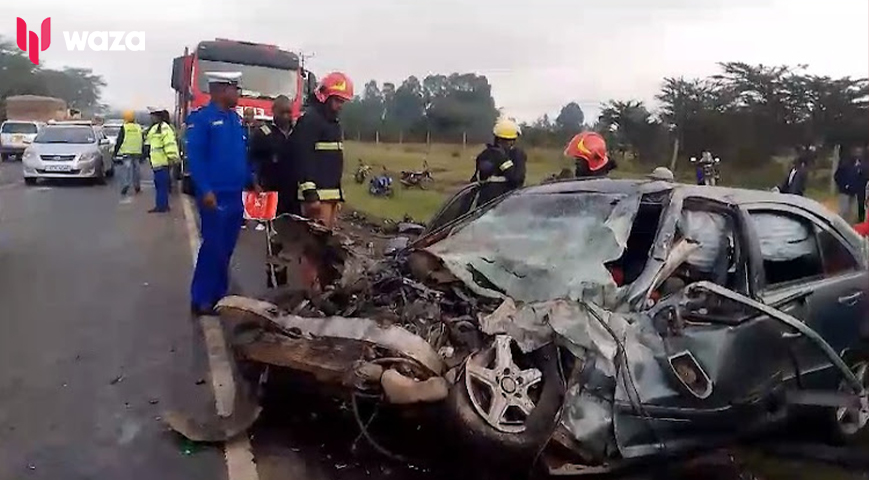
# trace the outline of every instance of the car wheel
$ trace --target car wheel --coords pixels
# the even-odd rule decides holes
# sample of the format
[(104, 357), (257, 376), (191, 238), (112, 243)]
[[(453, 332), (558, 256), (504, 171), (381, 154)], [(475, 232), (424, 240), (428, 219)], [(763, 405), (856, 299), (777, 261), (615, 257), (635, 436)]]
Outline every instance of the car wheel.
[[(854, 443), (864, 435), (867, 430), (867, 423), (869, 423), (869, 408), (863, 409), (856, 407), (839, 407), (826, 410), (825, 420), (830, 442), (837, 445), (844, 445)], [(869, 388), (869, 360), (862, 358), (849, 362), (849, 366), (864, 388)], [(852, 391), (849, 385), (843, 380), (839, 387), (839, 392), (848, 392)]]
[(24, 181), (27, 186), (33, 186), (37, 184), (37, 178), (26, 177), (25, 176)]
[(447, 401), (448, 413), (453, 421), (458, 436), (475, 455), (482, 455), (502, 463), (497, 467), (528, 466), (552, 433), (564, 395), (564, 387), (558, 365), (558, 351), (553, 344), (526, 355), (520, 353), (509, 336), (499, 335), (489, 347), (470, 356), (466, 362), (463, 374), (453, 386)]
[(94, 182), (98, 185), (105, 185), (107, 184), (106, 173), (104, 165), (98, 171), (96, 176), (94, 178)]
[(10, 154), (6, 154), (4, 153), (5, 154), (0, 154), (0, 161), (4, 162), (10, 159)]

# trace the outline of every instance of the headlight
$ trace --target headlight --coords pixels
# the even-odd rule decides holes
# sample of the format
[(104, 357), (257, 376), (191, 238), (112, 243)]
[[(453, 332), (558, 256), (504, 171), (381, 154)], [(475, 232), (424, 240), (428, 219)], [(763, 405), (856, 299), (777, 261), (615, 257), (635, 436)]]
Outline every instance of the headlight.
[(22, 157), (22, 161), (31, 161), (36, 159), (37, 155), (31, 148), (27, 148), (24, 152)]
[(82, 154), (81, 158), (81, 162), (82, 161), (88, 162), (95, 161), (100, 158), (100, 156), (99, 152), (88, 152), (90, 153)]

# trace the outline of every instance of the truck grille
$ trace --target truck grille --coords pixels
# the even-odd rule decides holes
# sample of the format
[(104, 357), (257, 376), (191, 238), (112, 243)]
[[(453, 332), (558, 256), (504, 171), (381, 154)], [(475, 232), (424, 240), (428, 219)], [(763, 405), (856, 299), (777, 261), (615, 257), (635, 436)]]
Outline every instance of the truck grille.
[(75, 155), (40, 155), (41, 159), (44, 161), (72, 161), (75, 159)]

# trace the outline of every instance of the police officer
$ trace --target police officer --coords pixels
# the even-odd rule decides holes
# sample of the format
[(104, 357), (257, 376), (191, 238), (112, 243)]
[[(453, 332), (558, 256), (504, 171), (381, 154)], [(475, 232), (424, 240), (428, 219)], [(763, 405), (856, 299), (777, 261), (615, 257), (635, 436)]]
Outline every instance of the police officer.
[(471, 182), (482, 182), (479, 193), (477, 204), (482, 205), (508, 192), (523, 186), (525, 181), (527, 157), (524, 151), (515, 146), (515, 141), (519, 138), (521, 131), (515, 121), (506, 118), (498, 120), (493, 129), (494, 140), (476, 157), (476, 169)]
[(567, 145), (564, 152), (565, 156), (572, 158), (575, 163), (575, 177), (580, 178), (607, 177), (610, 172), (616, 168), (615, 162), (608, 156), (606, 143), (603, 137), (599, 134), (595, 132), (583, 132), (574, 136)]
[(137, 194), (141, 191), (140, 176), (140, 163), (142, 159), (143, 149), (143, 131), (141, 126), (135, 122), (135, 115), (133, 111), (128, 110), (123, 113), (124, 123), (118, 134), (113, 155), (114, 157), (123, 156), (124, 170), (123, 186), (121, 192), (122, 195), (127, 195), (132, 187)]
[(200, 218), (202, 241), (198, 256), (191, 287), (191, 300), (193, 313), (200, 315), (211, 315), (215, 304), (227, 293), (229, 263), (235, 247), (243, 220), (242, 192), (249, 185), (260, 191), (254, 180), (246, 156), (246, 148), (241, 120), (235, 109), (238, 100), (240, 72), (207, 72), (211, 102), (188, 117), (187, 134), (187, 152)]
[(171, 165), (180, 160), (180, 153), (176, 137), (173, 129), (169, 123), (169, 114), (167, 110), (159, 108), (152, 108), (150, 112), (152, 120), (152, 125), (148, 130), (145, 136), (145, 143), (153, 172), (155, 191), (155, 208), (148, 213), (164, 213), (169, 211), (169, 192), (171, 185)]
[(343, 136), (338, 116), (345, 103), (353, 99), (353, 83), (344, 73), (334, 72), (325, 76), (315, 92), (315, 100), (306, 110), (305, 114), (299, 119), (293, 133), (294, 151), (300, 170), (299, 198), (302, 202), (302, 212), (305, 216), (319, 221), (328, 227), (334, 226), (340, 206), (344, 200), (341, 182), (343, 171)]

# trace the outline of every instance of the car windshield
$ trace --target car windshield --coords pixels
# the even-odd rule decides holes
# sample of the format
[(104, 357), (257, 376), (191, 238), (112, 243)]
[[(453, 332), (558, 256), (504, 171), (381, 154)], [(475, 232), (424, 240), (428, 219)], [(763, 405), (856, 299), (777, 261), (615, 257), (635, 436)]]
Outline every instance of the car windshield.
[(0, 129), (0, 133), (11, 134), (33, 134), (37, 133), (38, 129), (36, 124), (29, 122), (5, 122)]
[(79, 126), (50, 126), (43, 129), (34, 139), (34, 143), (59, 143), (86, 144), (95, 143), (96, 139), (95, 133), (91, 127)]
[(119, 134), (121, 127), (117, 125), (110, 125), (108, 126), (104, 126), (103, 130), (105, 134), (106, 135), (110, 137), (117, 137)]
[(621, 257), (640, 203), (640, 196), (579, 192), (564, 194), (525, 194), (508, 197), (476, 219), (460, 226), (446, 238), (428, 247), (428, 251), (438, 256), (450, 271), (479, 294), (493, 297), (508, 296), (518, 301), (533, 302), (557, 299), (581, 299), (616, 285), (606, 264)]
[(298, 87), (296, 71), (267, 67), (207, 60), (198, 60), (198, 87), (200, 91), (208, 92), (208, 81), (203, 72), (242, 72), (242, 87), (241, 96), (251, 98), (274, 98), (280, 95), (285, 95), (291, 100), (296, 99)]

